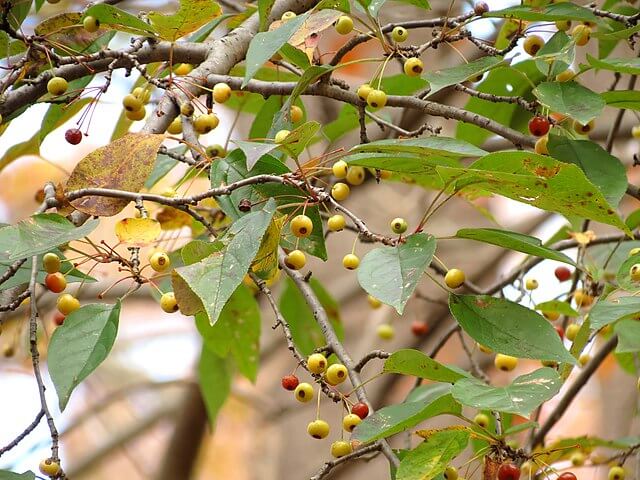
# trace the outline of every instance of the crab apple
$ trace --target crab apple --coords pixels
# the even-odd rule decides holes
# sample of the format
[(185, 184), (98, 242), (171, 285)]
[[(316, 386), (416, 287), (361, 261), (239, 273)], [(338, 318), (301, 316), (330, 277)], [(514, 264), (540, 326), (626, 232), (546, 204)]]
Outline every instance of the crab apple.
[(295, 16), (297, 16), (295, 12), (291, 11), (287, 11), (283, 13), (281, 17), (281, 21), (285, 22), (297, 17)]
[(404, 63), (403, 68), (404, 72), (407, 76), (414, 77), (419, 76), (423, 72), (424, 68), (424, 64), (420, 59), (415, 57), (412, 57), (407, 59)]
[(148, 104), (151, 98), (151, 91), (146, 88), (141, 87), (137, 87), (133, 90), (132, 94), (143, 102), (143, 104)]
[(550, 128), (550, 124), (549, 120), (545, 117), (537, 115), (535, 116), (529, 121), (528, 126), (529, 132), (533, 135), (537, 137), (541, 137), (545, 135), (549, 132)]
[(304, 382), (306, 383), (301, 383), (296, 387), (294, 391), (294, 395), (297, 400), (302, 403), (307, 403), (311, 401), (314, 396), (314, 392), (313, 388), (311, 384)]
[(416, 320), (414, 321), (413, 321), (411, 326), (411, 330), (414, 335), (419, 337), (427, 334), (429, 330), (429, 324), (423, 321)]
[(290, 229), (293, 235), (300, 238), (308, 237), (312, 233), (313, 229), (313, 223), (311, 219), (307, 216), (302, 214), (296, 216), (291, 220), (290, 225)]
[(571, 28), (571, 24), (572, 24), (571, 20), (559, 20), (555, 22), (555, 25), (558, 31), (562, 31), (566, 32), (567, 31)]
[(290, 391), (294, 391), (299, 384), (299, 381), (298, 377), (292, 374), (293, 375), (289, 375), (282, 377), (281, 382), (282, 387), (286, 390)]
[(307, 366), (310, 372), (317, 374), (322, 374), (327, 368), (328, 363), (326, 358), (323, 354), (319, 353), (314, 353), (309, 356), (307, 360)]
[(631, 134), (633, 138), (640, 139), (640, 124), (638, 125), (634, 125), (631, 130)]
[(207, 114), (201, 115), (195, 119), (193, 123), (195, 131), (199, 134), (207, 134), (218, 126), (219, 120), (217, 116), (213, 113), (209, 113)]
[(369, 408), (365, 403), (359, 402), (358, 402), (351, 407), (351, 413), (352, 413), (356, 415), (362, 419), (364, 419), (368, 416), (369, 412)]
[(57, 254), (49, 252), (44, 255), (42, 261), (43, 267), (47, 273), (51, 274), (59, 272), (61, 265), (61, 259)]
[(568, 69), (556, 75), (555, 80), (558, 82), (567, 82), (571, 80), (575, 77), (576, 73), (572, 70)]
[(634, 256), (640, 254), (640, 247), (635, 247), (630, 250), (628, 255), (629, 257)]
[(573, 466), (581, 466), (585, 464), (586, 458), (585, 454), (583, 452), (578, 451), (574, 452), (570, 455), (570, 462), (571, 462)]
[(360, 86), (357, 91), (358, 96), (362, 101), (366, 102), (369, 94), (373, 91), (373, 89), (370, 85), (365, 83)]
[(61, 312), (57, 311), (55, 311), (53, 315), (53, 321), (55, 325), (60, 326), (63, 324), (66, 318)]
[(575, 302), (577, 306), (582, 307), (587, 307), (592, 304), (594, 300), (593, 296), (581, 289), (577, 289), (574, 293), (573, 297)]
[(512, 463), (504, 463), (499, 467), (497, 476), (499, 480), (519, 480), (520, 476), (520, 468), (516, 465)]
[(378, 337), (384, 340), (392, 340), (395, 334), (395, 330), (393, 326), (389, 324), (380, 324), (377, 329), (377, 333)]
[(352, 32), (354, 27), (354, 23), (351, 17), (346, 15), (341, 15), (338, 19), (335, 25), (335, 29), (338, 34), (342, 35), (346, 35)]
[(343, 230), (346, 224), (344, 216), (339, 214), (337, 214), (330, 217), (327, 221), (327, 225), (330, 231), (334, 231), (335, 232)]
[(348, 171), (348, 165), (345, 161), (341, 160), (335, 162), (332, 167), (332, 172), (335, 177), (340, 179), (345, 178), (346, 178)]
[(482, 428), (486, 428), (488, 427), (490, 422), (489, 418), (486, 414), (482, 413), (478, 413), (474, 418), (474, 423)]
[[(480, 1), (475, 3), (474, 8), (474, 12), (477, 16), (481, 16), (489, 11), (489, 7), (487, 3), (483, 1)], [(453, 480), (451, 479), (446, 479), (449, 480)]]
[(530, 35), (525, 38), (523, 46), (526, 53), (534, 57), (538, 52), (544, 45), (544, 39), (537, 35)]
[(630, 268), (629, 273), (629, 275), (633, 281), (640, 281), (640, 264), (635, 264)]
[(344, 267), (348, 270), (353, 270), (357, 269), (360, 263), (359, 257), (354, 254), (351, 253), (344, 256), (342, 262)]
[(352, 432), (359, 423), (361, 423), (362, 419), (357, 415), (353, 413), (350, 413), (345, 416), (342, 423), (343, 425), (343, 429), (348, 432)]
[(557, 480), (577, 480), (577, 477), (571, 472), (566, 472), (557, 477)]
[(213, 98), (216, 103), (224, 103), (230, 99), (232, 92), (231, 88), (227, 83), (222, 82), (216, 84), (213, 88)]
[(445, 480), (458, 480), (459, 476), (457, 468), (451, 465), (447, 466), (443, 474)]
[(296, 123), (300, 122), (303, 118), (304, 114), (302, 109), (296, 105), (292, 105), (290, 109), (290, 119), (292, 123)]
[(539, 287), (539, 283), (536, 279), (532, 278), (528, 278), (525, 282), (525, 289), (530, 290), (530, 291), (533, 290), (537, 289)]
[(66, 289), (67, 283), (65, 276), (59, 272), (51, 273), (46, 275), (44, 282), (48, 290), (54, 293), (60, 293)]
[(381, 90), (372, 90), (367, 97), (367, 102), (370, 107), (374, 109), (378, 109), (382, 108), (386, 105), (387, 101), (387, 96), (385, 92)]
[(225, 157), (227, 152), (223, 146), (219, 144), (214, 144), (207, 147), (206, 148), (205, 152), (208, 157), (215, 158), (220, 158)]
[(392, 38), (395, 42), (400, 43), (401, 43), (407, 40), (408, 36), (408, 30), (403, 27), (399, 26), (396, 26), (392, 31)]
[(276, 134), (274, 138), (274, 143), (279, 144), (280, 144), (284, 143), (286, 139), (289, 135), (291, 133), (289, 130), (283, 129), (284, 130), (279, 130)]
[(571, 341), (574, 341), (581, 327), (577, 324), (573, 323), (567, 326), (565, 334), (566, 338)]
[(445, 283), (450, 289), (455, 289), (461, 286), (465, 281), (465, 275), (463, 271), (459, 269), (453, 268), (455, 269), (449, 269), (445, 275)]
[(316, 439), (322, 439), (326, 438), (329, 434), (330, 430), (329, 424), (325, 421), (318, 418), (317, 420), (310, 422), (307, 427), (307, 431), (309, 435)]
[(99, 30), (100, 24), (99, 20), (92, 16), (86, 16), (83, 20), (83, 26), (86, 31), (90, 33), (94, 33)]
[(67, 293), (59, 296), (57, 300), (57, 307), (58, 311), (64, 315), (68, 315), (79, 308), (80, 308), (80, 303), (78, 299), (72, 295)]
[(571, 270), (568, 268), (564, 266), (559, 266), (554, 270), (554, 274), (558, 280), (558, 281), (563, 282), (567, 281), (571, 278), (572, 274)]
[(306, 262), (306, 257), (303, 251), (298, 250), (294, 250), (290, 252), (285, 258), (284, 262), (287, 267), (293, 270), (300, 270), (305, 266)]
[(559, 319), (560, 315), (560, 313), (556, 311), (547, 311), (543, 312), (544, 317), (548, 319), (549, 321), (553, 322)]
[(585, 352), (580, 355), (578, 359), (578, 362), (581, 367), (583, 367), (591, 360), (591, 356), (587, 353)]
[(152, 269), (157, 272), (163, 272), (167, 270), (171, 266), (171, 262), (169, 257), (166, 252), (159, 251), (152, 254), (149, 259), (149, 263)]
[(350, 187), (346, 183), (338, 182), (332, 186), (331, 191), (331, 195), (335, 200), (339, 201), (343, 201), (349, 196), (350, 192)]
[(336, 441), (332, 443), (330, 450), (331, 454), (334, 458), (340, 458), (352, 453), (352, 447), (350, 443), (342, 440)]
[(178, 65), (178, 66), (174, 68), (173, 73), (178, 76), (183, 76), (187, 75), (193, 70), (193, 66), (190, 64), (186, 63), (182, 63)]
[(558, 325), (554, 327), (560, 338), (563, 339), (565, 335), (565, 331), (564, 331), (563, 327)]
[(380, 308), (382, 306), (382, 302), (378, 299), (371, 295), (368, 295), (367, 300), (371, 308), (376, 309)]
[(397, 234), (401, 234), (405, 232), (408, 228), (408, 226), (407, 221), (403, 218), (398, 217), (393, 219), (390, 223), (391, 229), (393, 233)]
[(80, 143), (82, 140), (82, 133), (79, 129), (75, 128), (70, 128), (65, 131), (65, 139), (68, 143), (72, 145), (76, 145)]
[(365, 178), (365, 171), (363, 167), (359, 166), (353, 166), (348, 168), (346, 179), (348, 183), (355, 186), (360, 185), (364, 182)]
[(132, 94), (129, 94), (124, 96), (122, 103), (125, 110), (129, 112), (137, 111), (143, 108), (143, 103), (141, 99)]
[(596, 121), (592, 120), (586, 124), (583, 124), (579, 122), (575, 121), (573, 123), (573, 128), (575, 132), (582, 135), (586, 135), (590, 133), (595, 127), (595, 122)]
[(58, 475), (61, 470), (59, 462), (56, 461), (50, 458), (42, 460), (39, 465), (39, 469), (41, 473), (50, 477), (54, 477)]
[(508, 372), (514, 370), (518, 363), (518, 358), (507, 355), (501, 354), (497, 354), (494, 360), (494, 364), (497, 369)]
[(590, 27), (586, 25), (581, 24), (575, 26), (571, 32), (571, 35), (574, 41), (577, 46), (582, 46), (586, 45), (589, 41), (591, 37), (591, 33), (592, 31)]
[(139, 121), (145, 118), (146, 114), (146, 110), (142, 107), (141, 109), (133, 111), (125, 111), (125, 114), (126, 118), (132, 121)]
[(178, 312), (179, 308), (174, 292), (170, 291), (172, 292), (167, 292), (162, 295), (160, 299), (160, 306), (163, 311), (167, 313), (173, 313)]
[(176, 117), (169, 125), (167, 129), (168, 134), (177, 135), (182, 133), (182, 122), (180, 117)]
[(50, 79), (47, 84), (47, 89), (48, 93), (54, 96), (58, 96), (64, 94), (68, 88), (68, 84), (67, 80), (61, 77), (55, 76)]
[(330, 384), (334, 386), (339, 384), (343, 382), (347, 379), (348, 373), (347, 368), (342, 364), (331, 364), (327, 369), (325, 375), (326, 381)]

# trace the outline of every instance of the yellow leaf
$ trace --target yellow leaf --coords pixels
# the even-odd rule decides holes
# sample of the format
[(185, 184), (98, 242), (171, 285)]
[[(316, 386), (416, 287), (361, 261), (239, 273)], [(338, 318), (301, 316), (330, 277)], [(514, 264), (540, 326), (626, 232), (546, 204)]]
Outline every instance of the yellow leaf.
[(119, 240), (124, 243), (139, 246), (145, 246), (157, 240), (161, 234), (162, 230), (159, 222), (149, 218), (126, 218), (119, 221), (115, 227), (115, 232)]
[(278, 272), (279, 272), (277, 254), (280, 241), (282, 228), (286, 220), (286, 216), (282, 215), (273, 218), (264, 236), (252, 267), (254, 273), (264, 280), (269, 280), (275, 277)]
[(181, 210), (175, 208), (166, 206), (159, 210), (156, 214), (156, 218), (160, 223), (162, 230), (175, 230), (192, 225), (192, 217), (187, 213)]

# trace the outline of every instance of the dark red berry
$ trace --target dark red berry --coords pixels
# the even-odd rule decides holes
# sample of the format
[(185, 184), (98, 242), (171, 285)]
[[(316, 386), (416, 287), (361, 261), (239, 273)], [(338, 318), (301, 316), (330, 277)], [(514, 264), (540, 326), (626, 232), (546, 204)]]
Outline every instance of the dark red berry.
[(498, 480), (519, 480), (520, 476), (520, 468), (516, 465), (512, 463), (503, 463), (498, 470)]
[(364, 403), (359, 402), (359, 403), (354, 404), (352, 408), (351, 409), (351, 413), (356, 415), (362, 419), (364, 419), (368, 416), (369, 412), (369, 410), (368, 406)]
[(549, 120), (545, 117), (539, 116), (534, 116), (529, 122), (528, 126), (531, 134), (537, 137), (541, 137), (545, 135), (549, 132), (550, 126)]
[(568, 281), (571, 277), (572, 273), (568, 268), (563, 266), (560, 266), (555, 269), (554, 273), (557, 279), (561, 282)]
[(65, 133), (65, 138), (67, 142), (73, 145), (76, 145), (80, 143), (82, 139), (82, 133), (79, 129), (75, 128), (70, 128), (72, 129), (68, 129)]
[(288, 375), (283, 377), (281, 381), (282, 387), (286, 390), (291, 391), (295, 390), (299, 383), (299, 379), (294, 375)]
[(474, 6), (474, 13), (479, 16), (480, 16), (489, 11), (489, 7), (487, 3), (483, 1), (479, 1), (481, 2), (477, 2)]
[(412, 333), (416, 336), (422, 336), (427, 334), (429, 330), (429, 324), (423, 321), (416, 320), (411, 324), (411, 329)]
[(565, 472), (558, 477), (557, 480), (577, 480), (577, 477), (571, 472)]
[(53, 321), (57, 326), (61, 326), (64, 322), (66, 317), (60, 312), (56, 310), (53, 316)]
[(562, 326), (555, 326), (555, 329), (558, 334), (562, 340), (564, 338), (565, 332)]

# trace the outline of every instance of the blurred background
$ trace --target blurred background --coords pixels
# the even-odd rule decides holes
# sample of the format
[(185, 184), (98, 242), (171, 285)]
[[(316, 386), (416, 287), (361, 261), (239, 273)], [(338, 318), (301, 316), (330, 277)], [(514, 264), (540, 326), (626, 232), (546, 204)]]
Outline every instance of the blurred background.
[[(220, 414), (214, 429), (209, 425), (193, 374), (200, 349), (200, 340), (192, 318), (163, 314), (147, 288), (141, 290), (123, 306), (118, 338), (110, 357), (75, 391), (65, 413), (54, 412), (62, 435), (62, 460), (70, 479), (209, 479), (264, 480), (309, 478), (329, 457), (330, 438), (319, 442), (308, 437), (305, 425), (315, 417), (315, 405), (300, 405), (280, 385), (280, 379), (295, 367), (280, 330), (272, 330), (273, 314), (263, 307), (260, 370), (256, 385), (236, 377), (230, 398)], [(401, 318), (389, 306), (371, 310), (353, 272), (344, 270), (339, 259), (352, 248), (354, 234), (346, 231), (328, 236), (329, 261), (312, 260), (308, 267), (338, 301), (348, 349), (356, 360), (374, 348), (391, 351), (408, 346), (428, 351), (452, 323), (441, 291), (426, 277), (418, 289), (425, 299), (412, 299)], [(135, 78), (117, 71), (108, 93), (103, 95), (82, 144), (72, 147), (64, 141), (64, 132), (76, 119), (48, 136), (37, 155), (22, 156), (0, 172), (0, 221), (10, 223), (26, 217), (38, 207), (34, 195), (46, 181), (64, 182), (74, 165), (86, 154), (110, 141), (116, 119), (121, 113), (121, 98), (131, 90)], [(549, 436), (593, 434), (608, 439), (639, 434), (637, 381), (609, 358)], [(23, 307), (15, 312), (0, 338), (0, 445), (6, 444), (28, 425), (40, 408), (28, 354), (27, 313)], [(564, 219), (497, 196), (472, 203), (458, 197), (449, 202), (429, 224), (428, 232), (438, 236), (452, 235), (460, 227), (498, 226), (547, 239), (566, 223)], [(365, 220), (373, 231), (387, 232), (389, 220), (399, 215), (415, 226), (434, 193), (409, 185), (374, 181), (370, 176), (364, 184), (354, 189), (345, 204)], [(471, 280), (485, 286), (517, 267), (524, 257), (475, 243), (460, 240), (440, 242), (437, 255), (450, 267), (463, 268)], [(0, 458), (0, 467), (20, 471), (37, 468), (38, 462), (49, 455), (48, 430), (43, 422), (20, 446)], [(433, 0), (431, 13), (391, 1), (382, 11), (382, 23), (461, 13), (473, 8), (470, 2)], [(386, 375), (367, 384), (374, 408), (402, 401), (413, 386), (412, 379)], [(247, 138), (253, 115), (242, 113), (235, 124), (236, 111), (217, 106), (221, 124), (204, 142), (225, 144), (229, 138)], [(426, 52), (423, 58), (427, 70), (452, 66), (480, 55), (471, 43), (461, 42)], [(36, 105), (12, 123), (0, 139), (0, 156), (12, 146), (31, 137), (45, 110), (44, 105)], [(557, 264), (547, 260), (530, 273), (542, 284), (524, 304), (552, 299), (564, 291), (552, 273)], [(383, 457), (338, 468), (332, 478), (388, 479), (388, 468)], [(637, 140), (630, 139), (630, 128), (639, 121), (627, 112), (613, 153), (629, 166), (630, 181), (637, 183), (638, 175), (631, 167), (632, 155), (638, 151)], [(452, 137), (456, 122), (387, 110), (383, 113), (406, 130), (416, 129), (425, 122)], [(83, 286), (79, 296), (88, 303), (121, 277), (113, 267), (101, 267), (91, 272), (100, 282)], [(514, 373), (494, 372), (492, 356), (474, 350), (474, 355), (497, 384), (506, 384), (514, 377), (538, 367), (537, 362), (521, 361)], [(334, 120), (342, 106), (319, 98), (304, 98), (308, 118), (325, 123)], [(25, 23), (27, 30), (54, 13), (82, 9), (87, 3), (63, 0), (56, 5), (46, 5)], [(369, 80), (376, 65), (360, 64), (340, 70), (338, 76), (354, 87)], [(131, 12), (175, 9), (177, 2), (123, 0), (119, 6)], [(439, 360), (468, 368), (468, 362), (455, 335), (440, 354)], [(104, 220), (92, 236), (115, 246), (114, 222), (134, 213), (130, 207), (119, 216)], [(46, 339), (53, 330), (53, 301), (45, 295), (42, 301), (44, 327), (41, 353), (46, 356)], [(346, 40), (329, 29), (320, 36), (319, 53), (331, 54)], [(496, 35), (497, 24), (487, 19), (473, 24), (474, 35), (491, 41)], [(321, 407), (324, 416), (338, 432), (342, 415), (340, 407), (324, 400)], [(591, 138), (603, 141), (616, 111), (607, 108)], [(611, 74), (585, 74), (584, 82), (599, 92), (612, 81)], [(448, 90), (437, 94), (437, 101), (463, 107), (468, 98)], [(154, 188), (154, 193), (173, 188), (185, 171), (179, 167)], [(391, 322), (397, 335), (390, 342), (377, 338), (376, 327)], [(413, 336), (410, 326), (413, 320), (427, 321), (431, 331), (424, 337)], [(580, 479), (605, 478), (606, 471), (588, 466), (577, 472)], [(355, 50), (349, 59), (380, 54), (372, 41)], [(431, 30), (411, 31), (409, 42), (417, 45), (430, 38)], [(178, 187), (180, 194), (207, 188), (206, 179)], [(364, 380), (377, 375), (383, 363), (373, 360), (363, 371)], [(357, 130), (339, 139), (331, 148), (358, 143)], [(510, 148), (504, 141), (492, 137), (484, 147), (488, 150)], [(166, 239), (179, 246), (188, 232), (175, 231)], [(508, 7), (517, 1), (487, 0), (492, 9)], [(371, 139), (389, 135), (373, 124), (368, 124)], [(639, 206), (636, 201), (625, 200), (621, 206), (625, 215)], [(49, 404), (56, 410), (57, 397), (47, 378)], [(130, 38), (120, 33), (110, 45), (125, 46)], [(510, 54), (516, 62), (527, 57), (519, 46)], [(398, 435), (391, 445), (404, 448), (406, 436)], [(371, 246), (360, 243), (356, 252), (362, 257)], [(122, 294), (126, 286), (112, 290), (107, 299)], [(577, 61), (596, 46), (580, 49)], [(321, 154), (326, 145), (315, 144), (314, 154)], [(621, 46), (618, 56), (631, 55), (627, 47)], [(400, 72), (396, 64), (391, 63), (387, 74)], [(632, 244), (619, 249), (622, 259)], [(132, 124), (134, 132), (143, 126), (143, 121)], [(517, 299), (517, 288), (506, 293)], [(426, 425), (446, 424), (445, 418)], [(541, 415), (554, 406), (551, 400)]]

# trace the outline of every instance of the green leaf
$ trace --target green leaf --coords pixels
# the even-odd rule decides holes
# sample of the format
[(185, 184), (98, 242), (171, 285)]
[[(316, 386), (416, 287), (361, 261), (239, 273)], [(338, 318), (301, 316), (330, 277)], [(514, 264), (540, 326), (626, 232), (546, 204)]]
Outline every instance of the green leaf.
[(21, 474), (16, 473), (5, 470), (0, 470), (0, 480), (35, 480), (36, 476), (33, 472), (29, 471), (25, 472)]
[(535, 309), (544, 312), (555, 312), (571, 317), (579, 317), (579, 313), (571, 307), (569, 303), (557, 300), (553, 300), (549, 301), (536, 304)]
[(634, 90), (615, 90), (601, 93), (602, 97), (608, 106), (616, 108), (640, 111), (640, 91)]
[(587, 178), (596, 185), (611, 205), (617, 206), (624, 195), (627, 187), (627, 177), (625, 168), (617, 157), (610, 154), (598, 144), (588, 140), (575, 140), (555, 135), (550, 135), (548, 145), (551, 156), (561, 161), (577, 165), (584, 171)]
[(430, 70), (424, 73), (421, 77), (429, 82), (430, 87), (429, 96), (434, 94), (446, 87), (467, 81), (499, 66), (510, 63), (499, 56), (486, 56), (471, 62), (453, 67), (440, 70)]
[(632, 292), (636, 292), (640, 286), (640, 282), (634, 281), (631, 277), (630, 273), (630, 269), (636, 264), (640, 264), (640, 255), (634, 255), (624, 260), (618, 269), (616, 276), (616, 280), (619, 287), (627, 291)]
[[(386, 2), (386, 0), (357, 0), (365, 6), (370, 14), (375, 17), (377, 16), (381, 8)], [(429, 2), (426, 0), (396, 0), (397, 2), (407, 4), (413, 5), (427, 10), (431, 8)]]
[[(589, 313), (589, 318), (592, 328), (597, 330), (609, 324), (613, 323), (626, 317), (637, 315), (640, 311), (640, 297), (632, 296), (626, 296), (613, 299), (601, 299), (593, 305)], [(636, 261), (640, 261), (640, 257), (636, 256)]]
[(115, 304), (88, 304), (73, 312), (67, 316), (64, 323), (53, 332), (48, 350), (48, 369), (59, 399), (60, 410), (64, 410), (74, 389), (105, 360), (114, 344), (117, 333), (121, 306), (119, 301)]
[(518, 377), (511, 384), (504, 387), (496, 387), (489, 385), (478, 379), (472, 378), (465, 378), (456, 382), (452, 389), (452, 394), (454, 398), (464, 405), (485, 410), (494, 410), (521, 415), (527, 417), (536, 408), (544, 402), (555, 396), (559, 391), (562, 385), (559, 375), (554, 369), (546, 367)]
[(265, 143), (245, 141), (238, 140), (234, 140), (234, 143), (241, 149), (245, 156), (246, 160), (246, 166), (247, 170), (253, 169), (259, 159), (268, 154), (277, 148), (278, 148), (278, 144), (272, 143)]
[(341, 109), (336, 119), (328, 123), (323, 126), (323, 133), (331, 144), (359, 126), (359, 117), (357, 109), (353, 106), (349, 104), (345, 104)]
[(405, 238), (405, 242), (394, 247), (386, 246), (374, 249), (367, 253), (357, 271), (358, 282), (368, 293), (383, 302), (394, 307), (401, 315), (405, 305), (413, 293), (426, 268), (430, 262), (436, 249), (435, 237), (421, 233), (410, 235)]
[[(285, 207), (292, 204), (291, 199), (300, 195), (299, 189), (278, 183), (267, 183), (263, 185), (250, 185), (237, 189), (230, 195), (217, 197), (217, 200), (224, 213), (235, 220), (247, 214), (238, 210), (238, 204), (243, 198), (247, 198), (254, 204), (261, 204), (271, 198), (276, 199), (281, 214), (288, 215), (296, 211), (298, 205)], [(219, 159), (214, 162), (211, 171), (211, 183), (212, 187), (229, 184), (248, 177), (261, 174), (280, 175), (291, 172), (282, 162), (271, 156), (263, 156), (250, 171), (247, 171), (245, 159), (241, 150), (234, 150), (224, 159)], [(299, 239), (292, 234), (289, 228), (282, 229), (281, 247), (291, 250), (298, 248), (326, 261), (327, 255), (323, 232), (323, 223), (320, 217), (318, 206), (306, 208), (306, 215), (310, 217), (314, 226), (312, 233), (309, 237)]]
[(259, 25), (259, 30), (262, 31), (266, 30), (268, 26), (269, 17), (275, 0), (258, 0), (257, 5), (258, 3)]
[(587, 59), (590, 65), (597, 69), (600, 69), (614, 71), (620, 73), (625, 73), (635, 75), (640, 74), (640, 58), (633, 57), (625, 58), (616, 58), (598, 59), (588, 54), (587, 55)]
[(521, 358), (527, 358), (575, 363), (575, 359), (568, 353), (557, 333), (547, 320), (537, 313), (517, 303), (504, 299), (481, 295), (459, 295), (451, 294), (449, 298), (449, 306), (453, 315), (464, 330), (477, 342), (497, 352)]
[(346, 13), (350, 13), (350, 6), (348, 0), (321, 0), (318, 4), (316, 8), (317, 10), (326, 9), (331, 9), (340, 11)]
[[(284, 102), (283, 97), (278, 95), (272, 95), (265, 101), (260, 109), (257, 113), (252, 123), (248, 138), (255, 139), (263, 139), (268, 138), (272, 119), (280, 110)], [(259, 150), (254, 154), (250, 151), (254, 148), (249, 144), (244, 148), (238, 143), (239, 148), (242, 148), (247, 158), (252, 157), (253, 166), (259, 157), (253, 161), (253, 157), (259, 154)], [(275, 149), (278, 145), (272, 144)], [(261, 146), (266, 144), (259, 143)], [(253, 142), (244, 142), (250, 144)], [(259, 149), (263, 148), (255, 146)], [(267, 153), (271, 151), (270, 149)]]
[(261, 325), (260, 320), (260, 311), (256, 300), (248, 289), (242, 285), (235, 290), (222, 310), (217, 323), (211, 326), (205, 313), (196, 314), (196, 325), (207, 348), (217, 355), (224, 358), (231, 353), (240, 372), (251, 381), (255, 383), (257, 375), (259, 360), (259, 342)]
[(202, 350), (198, 367), (198, 374), (200, 387), (208, 415), (209, 420), (211, 425), (215, 425), (217, 416), (221, 408), (225, 402), (230, 392), (232, 378), (227, 363), (221, 358), (213, 353), (204, 346)]
[(403, 458), (397, 471), (396, 480), (430, 480), (443, 473), (446, 468), (467, 446), (471, 432), (465, 429), (446, 429), (444, 430), (436, 431)]
[(533, 91), (534, 94), (543, 105), (555, 112), (567, 115), (582, 124), (586, 124), (600, 115), (606, 103), (601, 96), (589, 89), (574, 81), (566, 82), (545, 82), (538, 85)]
[(550, 157), (522, 151), (503, 151), (489, 154), (470, 165), (468, 168), (436, 167), (444, 182), (451, 182), (451, 187), (459, 191), (463, 188), (489, 191), (545, 210), (557, 212), (569, 216), (579, 216), (615, 226), (628, 233), (628, 229), (599, 191), (585, 176), (577, 166), (558, 161)]
[(17, 224), (0, 228), (0, 259), (10, 262), (47, 252), (57, 246), (85, 237), (98, 226), (99, 220), (93, 219), (78, 227), (61, 215), (52, 213), (37, 214), (22, 221)]
[(403, 349), (395, 352), (385, 361), (383, 371), (387, 373), (396, 373), (414, 376), (439, 382), (452, 383), (468, 375), (463, 374), (444, 365), (431, 358), (418, 350), (408, 349)]
[(192, 305), (193, 296), (198, 297), (203, 307), (195, 311), (191, 308), (182, 311), (186, 314), (194, 314), (204, 310), (207, 314), (211, 325), (216, 323), (223, 308), (246, 274), (254, 260), (260, 246), (262, 239), (273, 216), (276, 206), (275, 201), (271, 198), (262, 210), (252, 212), (232, 223), (223, 240), (228, 242), (226, 248), (209, 256), (197, 263), (175, 269), (172, 278), (175, 294), (181, 309), (187, 304)]
[(5, 58), (24, 52), (26, 48), (25, 44), (21, 41), (15, 40), (10, 39), (9, 35), (5, 31), (0, 31), (0, 58)]
[(321, 126), (318, 122), (310, 121), (301, 125), (289, 133), (283, 142), (279, 144), (279, 148), (293, 158), (297, 159), (298, 157), (305, 149), (319, 130)]
[(591, 10), (574, 4), (570, 2), (551, 4), (541, 8), (530, 6), (514, 6), (500, 10), (490, 11), (482, 16), (487, 17), (513, 18), (530, 21), (545, 21), (552, 22), (560, 20), (566, 20), (596, 22), (598, 19)]
[(161, 37), (166, 40), (173, 41), (197, 30), (211, 20), (221, 15), (222, 12), (220, 6), (215, 2), (211, 0), (180, 0), (180, 4), (178, 9), (175, 13), (170, 15), (160, 12), (153, 11), (148, 13), (147, 17), (150, 21), (155, 31)]
[(94, 5), (85, 10), (82, 19), (86, 18), (87, 16), (91, 16), (97, 19), (101, 25), (107, 25), (111, 26), (117, 30), (137, 34), (147, 34), (155, 35), (156, 31), (151, 25), (121, 9), (111, 5), (103, 3), (103, 4)]
[(541, 240), (535, 237), (515, 232), (498, 229), (486, 228), (468, 228), (459, 230), (456, 234), (457, 238), (469, 239), (494, 245), (539, 257), (566, 263), (571, 265), (575, 265), (572, 259), (564, 254), (543, 246)]
[(632, 319), (626, 319), (619, 322), (615, 325), (614, 330), (617, 335), (619, 340), (616, 349), (616, 353), (635, 353), (640, 351), (640, 321), (634, 318)]
[(565, 32), (558, 31), (548, 40), (545, 43), (535, 56), (536, 65), (540, 72), (548, 77), (552, 77), (564, 71), (574, 62), (575, 56), (575, 43)]
[(350, 151), (350, 153), (391, 153), (398, 154), (405, 153), (422, 156), (440, 155), (454, 157), (480, 157), (486, 155), (487, 152), (465, 141), (447, 137), (433, 136), (411, 139), (385, 139), (355, 146)]
[(311, 67), (311, 64), (308, 57), (306, 53), (299, 49), (293, 46), (286, 42), (280, 50), (280, 53), (284, 58), (303, 70), (305, 70)]
[[(294, 343), (303, 355), (310, 355), (315, 348), (325, 345), (326, 341), (322, 332), (319, 327), (311, 310), (300, 292), (291, 279), (287, 279), (284, 290), (279, 300), (279, 307), (285, 319), (289, 325)], [(341, 323), (338, 304), (317, 280), (311, 278), (310, 285), (325, 310), (334, 329), (341, 340), (344, 336), (343, 327)]]
[(273, 55), (279, 51), (282, 47), (305, 22), (310, 14), (306, 13), (285, 22), (282, 26), (274, 30), (266, 32), (260, 32), (253, 37), (249, 46), (246, 57), (246, 68), (242, 87), (246, 86), (249, 80), (251, 80), (258, 71)]
[(457, 414), (461, 413), (461, 407), (450, 394), (451, 385), (445, 384), (430, 384), (423, 387), (419, 401), (408, 402), (384, 407), (378, 410), (372, 415), (364, 419), (355, 429), (352, 435), (352, 439), (367, 443), (394, 435), (407, 429), (411, 428), (425, 420), (445, 413)]

